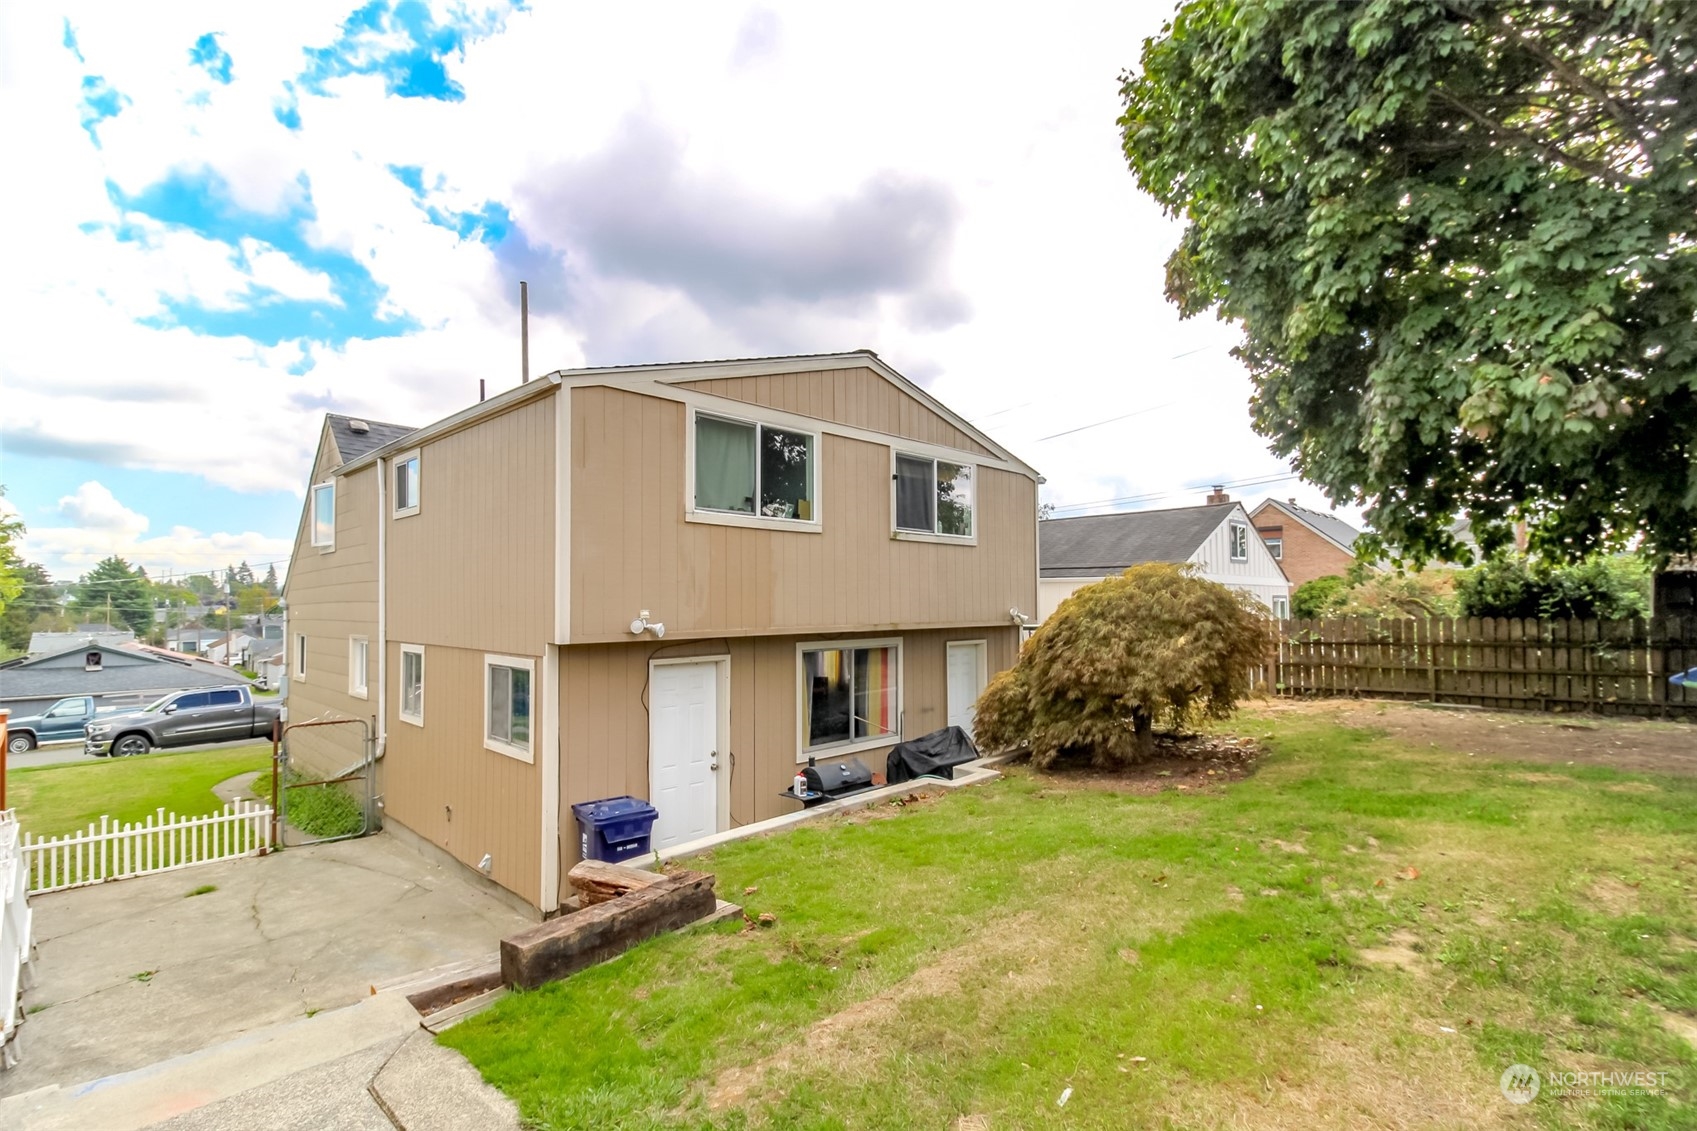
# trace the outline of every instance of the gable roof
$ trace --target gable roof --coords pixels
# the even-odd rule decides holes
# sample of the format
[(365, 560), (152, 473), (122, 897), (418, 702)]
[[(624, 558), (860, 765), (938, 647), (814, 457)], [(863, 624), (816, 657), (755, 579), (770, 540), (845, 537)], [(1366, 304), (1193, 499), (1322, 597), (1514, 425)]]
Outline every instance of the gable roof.
[(1150, 562), (1185, 563), (1240, 503), (1230, 503), (1044, 520), (1038, 524), (1040, 576), (1055, 578), (1101, 577), (1122, 571), (1131, 566)]
[[(326, 415), (326, 421), (343, 463), (348, 463), (416, 431), (414, 427), (330, 413)], [(355, 420), (360, 420), (368, 427), (364, 432), (355, 431), (352, 425)]]
[(120, 647), (107, 645), (92, 646), (122, 662), (104, 664), (99, 671), (86, 672), (81, 665), (61, 666), (49, 662), (70, 654), (80, 655), (94, 648), (78, 646), (43, 656), (11, 661), (0, 667), (0, 700), (55, 698), (78, 694), (93, 695), (145, 691), (162, 692), (187, 688), (247, 685), (249, 680), (228, 668), (174, 655), (148, 646), (132, 644)]
[(94, 631), (79, 630), (72, 632), (40, 632), (32, 633), (27, 652), (32, 659), (47, 654), (58, 654), (79, 648), (100, 645), (118, 645), (135, 639), (134, 631), (127, 629), (114, 629), (100, 626)]
[(781, 373), (817, 372), (864, 366), (901, 389), (1030, 478), (1039, 478), (1036, 471), (969, 421), (955, 413), (870, 351), (862, 349), (846, 353), (791, 355), (742, 359), (642, 364), (559, 370), (506, 390), (419, 429), (409, 429), (384, 444), (366, 447), (357, 458), (342, 448), (344, 459), (338, 474), (347, 473), (383, 455), (413, 444), (462, 428), (478, 418), (506, 410), (528, 398), (543, 395), (562, 385), (589, 385), (652, 382), (675, 384), (699, 380)]
[(1335, 515), (1302, 507), (1294, 503), (1268, 498), (1254, 508), (1254, 513), (1271, 506), (1331, 542), (1346, 553), (1353, 554), (1355, 543), (1362, 533), (1350, 524)]

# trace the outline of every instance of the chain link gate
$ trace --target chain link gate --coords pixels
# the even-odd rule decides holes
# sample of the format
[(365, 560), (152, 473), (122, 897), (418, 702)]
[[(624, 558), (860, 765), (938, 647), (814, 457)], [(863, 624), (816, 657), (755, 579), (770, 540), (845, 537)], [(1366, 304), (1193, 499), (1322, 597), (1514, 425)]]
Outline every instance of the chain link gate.
[(273, 741), (273, 844), (287, 847), (362, 837), (376, 831), (375, 761), (371, 725), (363, 718), (304, 722), (282, 726)]

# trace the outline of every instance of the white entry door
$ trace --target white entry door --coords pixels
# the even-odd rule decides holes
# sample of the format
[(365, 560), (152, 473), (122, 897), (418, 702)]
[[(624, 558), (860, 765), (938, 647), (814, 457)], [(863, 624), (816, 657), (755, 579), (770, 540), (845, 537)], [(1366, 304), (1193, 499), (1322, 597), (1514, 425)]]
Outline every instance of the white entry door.
[(718, 832), (720, 761), (718, 751), (718, 664), (714, 662), (657, 664), (652, 669), (650, 696), (650, 800), (658, 812), (652, 843), (656, 850), (683, 843)]
[(976, 701), (986, 685), (986, 644), (982, 641), (956, 642), (947, 644), (947, 692), (948, 704), (947, 725), (960, 727), (972, 736)]

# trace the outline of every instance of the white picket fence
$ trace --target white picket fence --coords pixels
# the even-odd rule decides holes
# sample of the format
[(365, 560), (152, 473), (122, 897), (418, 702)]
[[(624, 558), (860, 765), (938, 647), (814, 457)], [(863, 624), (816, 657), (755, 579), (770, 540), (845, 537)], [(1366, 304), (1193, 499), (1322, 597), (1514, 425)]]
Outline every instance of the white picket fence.
[(21, 993), (32, 950), (32, 921), (27, 899), (25, 870), (20, 855), (19, 831), (14, 812), (0, 809), (0, 1067), (10, 1068), (17, 1060), (16, 1040), (20, 1019)]
[(217, 813), (183, 818), (162, 809), (138, 823), (120, 823), (103, 816), (97, 826), (91, 823), (87, 831), (41, 839), (25, 832), (19, 850), (31, 893), (43, 893), (265, 853), (269, 849), (272, 808), (262, 803), (236, 800)]

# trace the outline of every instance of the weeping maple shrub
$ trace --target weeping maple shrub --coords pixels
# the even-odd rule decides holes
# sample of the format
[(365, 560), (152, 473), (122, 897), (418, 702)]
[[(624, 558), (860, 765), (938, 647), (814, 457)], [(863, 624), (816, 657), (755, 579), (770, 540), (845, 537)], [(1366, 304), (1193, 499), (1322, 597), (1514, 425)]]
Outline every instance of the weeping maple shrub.
[(1016, 665), (990, 682), (977, 704), (975, 731), (979, 745), (995, 751), (1029, 746), (1035, 765), (1044, 769), (1064, 757), (1087, 756), (1096, 767), (1124, 766), (1151, 758), (1155, 727), (1175, 728), (1229, 715), (1249, 689), (1250, 674), (1266, 657), (1271, 622), (1254, 598), (1198, 577), (1190, 566), (1148, 564), (1082, 588), (1066, 600), (1026, 644)]

